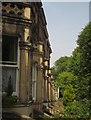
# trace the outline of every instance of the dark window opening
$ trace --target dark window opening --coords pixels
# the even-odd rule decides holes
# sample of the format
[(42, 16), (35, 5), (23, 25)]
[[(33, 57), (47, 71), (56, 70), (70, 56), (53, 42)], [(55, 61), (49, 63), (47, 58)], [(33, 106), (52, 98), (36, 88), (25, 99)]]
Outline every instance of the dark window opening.
[(9, 36), (4, 35), (2, 38), (2, 60), (5, 65), (5, 63), (12, 64), (17, 64), (17, 53), (18, 41), (17, 37)]
[(61, 94), (61, 89), (59, 87), (59, 98), (63, 97), (62, 92)]

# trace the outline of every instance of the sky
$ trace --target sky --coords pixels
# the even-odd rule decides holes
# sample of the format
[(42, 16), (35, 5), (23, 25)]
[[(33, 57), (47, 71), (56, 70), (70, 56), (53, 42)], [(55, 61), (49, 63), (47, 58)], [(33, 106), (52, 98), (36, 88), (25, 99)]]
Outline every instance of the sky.
[(53, 66), (55, 61), (59, 59), (60, 57), (65, 56), (69, 56), (73, 53), (72, 52), (77, 45), (76, 43), (78, 36), (82, 30), (87, 24), (89, 21), (89, 2), (43, 2), (43, 6), (46, 18), (47, 23), (47, 27), (49, 35), (49, 39), (51, 46), (52, 50), (51, 59), (51, 67)]

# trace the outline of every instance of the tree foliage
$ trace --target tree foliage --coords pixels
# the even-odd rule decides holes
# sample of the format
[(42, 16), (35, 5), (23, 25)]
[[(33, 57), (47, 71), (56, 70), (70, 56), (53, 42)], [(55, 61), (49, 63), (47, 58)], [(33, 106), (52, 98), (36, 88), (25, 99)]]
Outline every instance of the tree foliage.
[(91, 22), (89, 22), (89, 24), (85, 27), (81, 33), (78, 38), (77, 43), (79, 46), (80, 51), (81, 55), (81, 59), (80, 57), (81, 63), (81, 67), (82, 73), (85, 73), (83, 75), (91, 74)]
[(65, 56), (66, 57), (62, 57), (55, 62), (55, 66), (53, 67), (53, 71), (57, 85), (61, 90), (61, 92), (63, 96), (62, 101), (63, 99), (64, 109), (64, 117), (71, 118), (87, 118), (89, 117), (91, 112), (90, 107), (91, 95), (90, 91), (91, 87), (91, 22), (89, 22), (89, 24), (83, 29), (78, 37), (77, 43), (78, 45), (74, 50), (72, 53), (73, 54), (69, 57)]

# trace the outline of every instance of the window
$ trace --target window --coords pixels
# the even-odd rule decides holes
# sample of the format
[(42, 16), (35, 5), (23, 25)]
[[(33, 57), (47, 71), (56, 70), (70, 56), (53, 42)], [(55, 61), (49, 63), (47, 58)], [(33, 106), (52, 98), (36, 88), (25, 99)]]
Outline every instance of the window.
[(16, 92), (16, 79), (18, 67), (18, 37), (12, 36), (3, 35), (2, 38), (2, 88), (3, 92), (5, 92), (8, 86), (9, 77), (10, 79), (11, 77), (12, 88), (13, 86), (13, 92)]
[(17, 64), (17, 50), (18, 44), (17, 37), (7, 36), (3, 36), (2, 39), (3, 39), (2, 44), (2, 60), (3, 64)]
[(13, 88), (14, 93), (16, 90), (16, 68), (12, 67), (4, 67), (3, 65), (2, 70), (2, 82), (3, 80), (2, 84), (3, 82), (2, 87), (3, 91), (7, 91), (6, 90), (8, 83), (10, 77), (11, 77), (11, 81)]
[(32, 94), (33, 100), (36, 100), (36, 84), (38, 76), (38, 65), (39, 64), (35, 63), (33, 65), (32, 71), (33, 69), (32, 74)]

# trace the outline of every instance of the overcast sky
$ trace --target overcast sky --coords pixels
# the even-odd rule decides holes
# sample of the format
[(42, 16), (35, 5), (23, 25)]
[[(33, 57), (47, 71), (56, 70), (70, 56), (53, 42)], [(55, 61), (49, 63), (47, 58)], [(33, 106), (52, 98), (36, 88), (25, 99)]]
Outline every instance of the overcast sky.
[(59, 58), (63, 56), (70, 56), (72, 52), (76, 46), (76, 41), (78, 37), (79, 34), (86, 24), (87, 26), (87, 24), (89, 20), (89, 2), (43, 2), (43, 7), (44, 9), (47, 22), (47, 26), (49, 35), (49, 38), (53, 52), (51, 55), (51, 66), (53, 66), (53, 63)]

